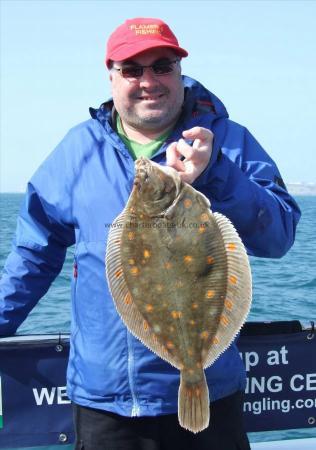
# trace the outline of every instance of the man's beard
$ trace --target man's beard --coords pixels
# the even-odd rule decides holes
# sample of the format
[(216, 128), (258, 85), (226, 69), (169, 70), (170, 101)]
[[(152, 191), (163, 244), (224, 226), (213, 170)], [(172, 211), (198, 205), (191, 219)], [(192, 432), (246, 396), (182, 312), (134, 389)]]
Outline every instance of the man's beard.
[[(183, 103), (183, 93), (182, 96), (171, 105), (169, 105), (168, 110), (164, 110), (162, 106), (162, 111), (156, 111), (156, 108), (161, 109), (154, 104), (151, 111), (151, 105), (148, 105), (148, 109), (144, 110), (140, 113), (137, 112), (137, 107), (131, 107), (120, 116), (126, 123), (135, 128), (147, 129), (149, 131), (154, 131), (158, 128), (169, 128), (178, 118), (181, 112)], [(156, 91), (146, 92), (146, 96), (155, 95), (165, 95), (167, 98), (169, 94), (169, 89), (157, 89)], [(142, 95), (133, 94), (133, 99), (139, 99)]]

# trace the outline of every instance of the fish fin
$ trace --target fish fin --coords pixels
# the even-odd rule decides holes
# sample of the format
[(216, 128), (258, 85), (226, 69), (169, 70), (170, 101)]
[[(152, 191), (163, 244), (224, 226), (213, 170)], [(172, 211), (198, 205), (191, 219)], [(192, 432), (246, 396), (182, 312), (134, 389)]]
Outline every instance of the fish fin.
[(175, 360), (175, 355), (171, 355), (169, 351), (164, 345), (159, 342), (159, 339), (140, 313), (133, 300), (133, 296), (129, 289), (127, 284), (121, 259), (121, 237), (126, 221), (127, 215), (124, 210), (116, 219), (113, 223), (108, 238), (106, 256), (106, 276), (111, 294), (117, 311), (121, 319), (131, 333), (135, 336), (148, 348), (176, 368), (180, 369), (181, 365), (180, 361)]
[(107, 243), (105, 264), (106, 272), (106, 276), (111, 293), (113, 286), (123, 273), (122, 265), (121, 260), (121, 241), (122, 233), (125, 222), (125, 211), (123, 210), (121, 214), (115, 219), (111, 226), (108, 236)]
[(201, 371), (201, 380), (193, 383), (186, 378), (181, 371), (180, 377), (180, 384), (178, 398), (178, 417), (180, 425), (184, 428), (194, 433), (197, 433), (208, 427), (210, 415), (209, 396), (209, 392), (205, 376), (204, 371)]
[(214, 213), (213, 215), (222, 237), (224, 243), (226, 255), (227, 275), (227, 280), (226, 293), (222, 298), (223, 303), (217, 331), (213, 339), (213, 344), (204, 359), (203, 366), (205, 368), (211, 365), (228, 347), (239, 332), (246, 319), (250, 309), (252, 296), (252, 284), (251, 271), (248, 256), (240, 237), (232, 224), (227, 217), (219, 213)]

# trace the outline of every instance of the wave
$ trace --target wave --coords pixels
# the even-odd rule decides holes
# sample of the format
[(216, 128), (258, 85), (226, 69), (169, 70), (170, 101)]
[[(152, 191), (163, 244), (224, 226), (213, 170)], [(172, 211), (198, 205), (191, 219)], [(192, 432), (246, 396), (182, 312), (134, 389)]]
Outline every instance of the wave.
[(316, 278), (313, 278), (313, 279), (307, 282), (303, 283), (299, 285), (297, 285), (297, 288), (312, 288), (316, 287)]

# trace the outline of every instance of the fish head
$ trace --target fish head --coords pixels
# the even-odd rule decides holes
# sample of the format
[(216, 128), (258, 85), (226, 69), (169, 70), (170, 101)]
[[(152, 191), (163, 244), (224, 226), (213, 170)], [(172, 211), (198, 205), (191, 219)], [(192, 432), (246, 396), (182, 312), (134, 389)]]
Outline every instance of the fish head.
[(141, 157), (135, 161), (135, 176), (132, 196), (133, 194), (141, 204), (144, 212), (151, 216), (162, 213), (164, 211), (171, 205), (178, 196), (181, 189), (182, 183), (180, 176), (176, 170), (168, 166), (162, 166), (144, 157)]

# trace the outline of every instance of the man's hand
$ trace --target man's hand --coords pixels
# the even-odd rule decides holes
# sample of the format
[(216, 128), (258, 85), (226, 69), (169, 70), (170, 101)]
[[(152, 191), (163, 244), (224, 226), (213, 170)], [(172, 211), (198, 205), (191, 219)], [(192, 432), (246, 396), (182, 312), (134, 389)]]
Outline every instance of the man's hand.
[[(167, 165), (177, 170), (180, 174), (182, 180), (190, 184), (192, 184), (197, 177), (202, 173), (208, 164), (211, 156), (214, 136), (212, 132), (205, 128), (197, 126), (185, 131), (182, 133), (184, 138), (169, 145), (166, 152), (166, 159)], [(184, 139), (193, 141), (192, 147)]]

